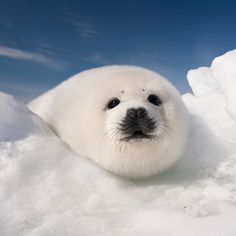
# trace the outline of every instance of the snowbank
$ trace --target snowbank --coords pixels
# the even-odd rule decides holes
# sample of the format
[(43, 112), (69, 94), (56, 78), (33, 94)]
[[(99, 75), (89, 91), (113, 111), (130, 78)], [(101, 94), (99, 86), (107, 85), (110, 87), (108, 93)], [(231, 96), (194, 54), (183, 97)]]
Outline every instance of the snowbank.
[(30, 134), (32, 135), (36, 133), (52, 133), (49, 129), (45, 124), (42, 119), (35, 115), (31, 112), (22, 104), (16, 101), (13, 97), (3, 93), (0, 93), (0, 114), (1, 112), (0, 121), (0, 141), (13, 141), (20, 140), (26, 137)]
[(227, 111), (236, 122), (236, 49), (228, 52), (223, 55), (218, 57), (213, 60), (211, 67), (202, 67), (196, 70), (190, 70), (187, 75), (189, 83), (192, 89), (195, 96), (199, 96), (206, 95), (212, 92), (221, 92), (225, 96), (226, 108)]
[(215, 58), (211, 65), (212, 72), (218, 82), (222, 88), (224, 92), (224, 94), (226, 98), (226, 108), (229, 113), (236, 122), (236, 69), (236, 50), (234, 50), (228, 52), (222, 56)]
[[(227, 103), (227, 110), (233, 117), (235, 106), (232, 99), (228, 107), (228, 97), (232, 98), (232, 94), (228, 94), (229, 87), (236, 89), (236, 85), (230, 75), (235, 75), (235, 67), (228, 62), (228, 55), (235, 55), (234, 51), (222, 57), (218, 68), (217, 63), (213, 63), (212, 68), (201, 68), (197, 70), (191, 70), (188, 74), (188, 79), (194, 94), (183, 94), (183, 99), (189, 111), (189, 117), (191, 125), (188, 147), (182, 159), (171, 169), (159, 176), (144, 180), (131, 181), (117, 177), (101, 169), (88, 160), (73, 153), (68, 146), (53, 134), (44, 122), (11, 96), (0, 93), (0, 235), (130, 235), (235, 235), (236, 228), (236, 124), (224, 109)], [(228, 78), (226, 84), (220, 71), (224, 71)]]

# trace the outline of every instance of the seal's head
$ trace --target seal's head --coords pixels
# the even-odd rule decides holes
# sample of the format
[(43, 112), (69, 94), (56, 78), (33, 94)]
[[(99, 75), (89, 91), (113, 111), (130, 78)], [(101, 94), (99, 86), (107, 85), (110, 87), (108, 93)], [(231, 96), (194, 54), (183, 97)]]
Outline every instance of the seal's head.
[(86, 71), (79, 74), (71, 78), (56, 89), (59, 101), (53, 102), (54, 110), (50, 119), (51, 125), (62, 138), (77, 152), (92, 159), (102, 167), (116, 174), (132, 178), (139, 177), (145, 177), (157, 174), (164, 170), (176, 162), (181, 155), (186, 138), (186, 112), (180, 96), (176, 89), (166, 80), (158, 74), (149, 70), (143, 68), (131, 66), (108, 66)]

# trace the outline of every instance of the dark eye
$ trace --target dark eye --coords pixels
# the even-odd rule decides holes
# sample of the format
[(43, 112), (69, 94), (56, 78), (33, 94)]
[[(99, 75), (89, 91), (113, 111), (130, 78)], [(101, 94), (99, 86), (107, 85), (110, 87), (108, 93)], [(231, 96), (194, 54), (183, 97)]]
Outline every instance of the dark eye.
[(163, 103), (162, 102), (159, 97), (153, 94), (149, 95), (147, 100), (151, 103), (157, 106), (159, 106)]
[(120, 103), (120, 100), (117, 98), (113, 98), (112, 101), (111, 99), (107, 105), (107, 108), (110, 109), (114, 108), (115, 107)]

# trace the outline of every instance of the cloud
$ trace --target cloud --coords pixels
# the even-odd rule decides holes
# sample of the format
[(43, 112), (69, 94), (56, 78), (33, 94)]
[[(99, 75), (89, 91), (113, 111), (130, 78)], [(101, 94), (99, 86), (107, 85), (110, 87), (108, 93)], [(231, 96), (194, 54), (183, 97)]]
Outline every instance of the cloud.
[(93, 53), (95, 54), (92, 54), (84, 58), (86, 60), (93, 63), (100, 65), (104, 65), (109, 64), (109, 61), (105, 58), (104, 57), (102, 54), (98, 53)]
[(91, 22), (91, 20), (89, 17), (81, 15), (76, 13), (68, 12), (67, 14), (66, 12), (66, 17), (62, 19), (67, 22), (70, 23), (75, 26), (77, 30), (80, 34), (81, 37), (88, 38), (93, 38), (96, 36), (97, 32), (94, 28), (94, 27)]
[(54, 61), (50, 58), (44, 54), (35, 52), (24, 51), (24, 50), (13, 48), (2, 46), (0, 46), (0, 57), (5, 57), (17, 60), (30, 61), (28, 62), (38, 63), (42, 65), (56, 69), (63, 69), (62, 65)]
[(31, 86), (24, 84), (20, 84), (16, 82), (14, 82), (0, 81), (1, 92), (2, 91), (11, 94), (16, 97), (23, 102), (27, 103), (28, 102), (34, 98), (38, 96), (48, 89), (48, 87)]

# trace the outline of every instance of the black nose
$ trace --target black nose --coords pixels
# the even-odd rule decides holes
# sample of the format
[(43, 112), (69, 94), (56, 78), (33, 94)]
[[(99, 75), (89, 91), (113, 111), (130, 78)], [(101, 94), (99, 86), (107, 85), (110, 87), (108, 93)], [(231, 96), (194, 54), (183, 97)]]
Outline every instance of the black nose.
[(141, 108), (131, 108), (127, 110), (127, 116), (133, 119), (140, 119), (144, 118), (147, 114), (146, 110), (144, 108), (140, 107)]
[(150, 138), (150, 133), (156, 128), (156, 124), (154, 120), (150, 117), (146, 109), (142, 107), (138, 107), (140, 108), (132, 108), (128, 109), (125, 117), (120, 125), (120, 130), (126, 137), (129, 141), (129, 139)]

